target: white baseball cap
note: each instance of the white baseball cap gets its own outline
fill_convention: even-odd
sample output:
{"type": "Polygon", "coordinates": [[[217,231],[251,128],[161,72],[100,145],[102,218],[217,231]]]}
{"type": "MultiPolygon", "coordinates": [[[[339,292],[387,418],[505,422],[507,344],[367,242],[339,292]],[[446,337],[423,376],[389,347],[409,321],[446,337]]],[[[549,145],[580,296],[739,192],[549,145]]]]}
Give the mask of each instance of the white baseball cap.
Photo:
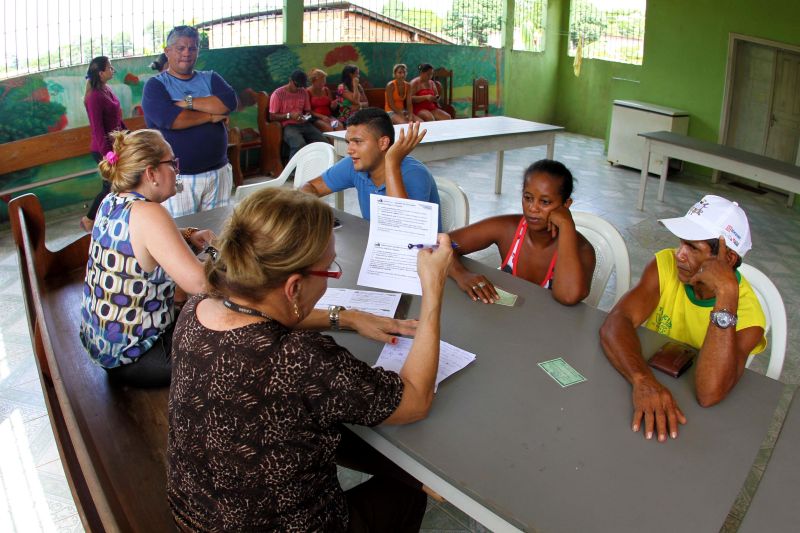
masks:
{"type": "Polygon", "coordinates": [[[737,203],[715,195],[706,195],[689,210],[686,215],[682,217],[659,220],[668,230],[680,239],[693,241],[713,239],[723,235],[727,246],[743,258],[752,246],[749,224],[745,213],[737,203]]]}

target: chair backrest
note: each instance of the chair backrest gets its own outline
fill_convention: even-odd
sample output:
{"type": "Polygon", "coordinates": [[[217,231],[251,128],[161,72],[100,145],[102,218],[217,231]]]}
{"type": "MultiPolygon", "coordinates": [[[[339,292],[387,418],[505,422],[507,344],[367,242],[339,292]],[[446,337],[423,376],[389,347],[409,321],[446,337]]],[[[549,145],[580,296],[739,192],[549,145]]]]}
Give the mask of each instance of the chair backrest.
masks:
{"type": "Polygon", "coordinates": [[[435,68],[433,75],[433,79],[441,86],[439,94],[440,96],[439,103],[443,105],[452,105],[453,81],[453,71],[444,67],[435,68]]]}
{"type": "Polygon", "coordinates": [[[485,117],[489,115],[489,84],[487,78],[480,77],[473,80],[472,109],[472,116],[473,118],[477,116],[478,112],[483,112],[485,117]]]}
{"type": "Polygon", "coordinates": [[[295,188],[299,188],[305,183],[322,174],[323,171],[332,166],[335,160],[335,151],[330,144],[323,142],[316,142],[305,146],[295,154],[278,177],[271,180],[237,187],[234,197],[234,202],[237,203],[246,197],[263,188],[280,187],[286,182],[293,171],[295,172],[294,181],[295,188]]]}
{"type": "MultiPolygon", "coordinates": [[[[743,263],[739,268],[739,272],[750,283],[758,298],[766,317],[767,334],[771,331],[770,343],[771,347],[770,358],[766,375],[773,379],[779,379],[781,373],[784,360],[787,342],[787,317],[785,307],[781,296],[777,288],[767,276],[755,267],[743,263]]],[[[746,366],[749,367],[754,355],[749,355],[746,366]]]]}
{"type": "Polygon", "coordinates": [[[589,213],[573,211],[571,213],[577,229],[595,248],[596,263],[592,278],[590,293],[584,300],[585,303],[595,307],[599,304],[613,269],[616,273],[616,289],[614,299],[614,304],[627,292],[630,286],[630,263],[628,251],[623,238],[613,225],[596,215],[589,213]]]}
{"type": "Polygon", "coordinates": [[[469,205],[467,197],[463,189],[454,182],[446,178],[436,177],[435,179],[440,199],[440,212],[443,232],[448,232],[461,227],[466,226],[469,222],[469,205]]]}
{"type": "Polygon", "coordinates": [[[295,166],[294,183],[294,188],[299,188],[307,182],[319,176],[335,163],[335,151],[333,147],[326,142],[316,142],[307,145],[297,152],[289,163],[288,167],[295,166]]]}

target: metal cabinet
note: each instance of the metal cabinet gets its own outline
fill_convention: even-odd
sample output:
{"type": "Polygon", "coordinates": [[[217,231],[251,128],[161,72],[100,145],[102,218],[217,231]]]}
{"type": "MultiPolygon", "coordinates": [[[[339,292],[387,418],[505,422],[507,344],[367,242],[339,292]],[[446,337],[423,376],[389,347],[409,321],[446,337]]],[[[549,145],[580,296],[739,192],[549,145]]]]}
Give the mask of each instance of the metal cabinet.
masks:
{"type": "MultiPolygon", "coordinates": [[[[632,100],[615,100],[613,106],[607,158],[610,163],[641,170],[644,145],[644,139],[638,136],[639,132],[668,131],[687,135],[689,122],[689,114],[685,111],[648,103],[632,100]]],[[[649,173],[660,174],[663,162],[663,156],[654,153],[650,160],[649,173]]]]}

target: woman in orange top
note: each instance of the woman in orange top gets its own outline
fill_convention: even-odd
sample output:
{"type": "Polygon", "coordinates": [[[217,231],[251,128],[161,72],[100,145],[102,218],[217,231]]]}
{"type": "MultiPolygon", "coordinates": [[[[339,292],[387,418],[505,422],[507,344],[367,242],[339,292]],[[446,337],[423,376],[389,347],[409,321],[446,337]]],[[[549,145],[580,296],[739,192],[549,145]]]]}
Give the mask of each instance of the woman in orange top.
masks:
{"type": "Polygon", "coordinates": [[[336,108],[336,104],[328,88],[325,84],[328,75],[320,69],[314,69],[309,72],[308,77],[311,82],[311,86],[306,89],[309,93],[311,112],[314,118],[313,125],[322,132],[327,132],[337,130],[343,130],[344,126],[334,117],[332,111],[336,108]]]}
{"type": "Polygon", "coordinates": [[[406,82],[407,68],[406,64],[396,64],[393,68],[393,73],[394,79],[387,83],[385,93],[385,110],[389,115],[394,124],[403,124],[420,120],[413,114],[413,106],[411,98],[410,83],[406,82]]]}
{"type": "Polygon", "coordinates": [[[411,81],[411,89],[413,108],[413,113],[422,121],[447,120],[452,118],[448,113],[438,107],[438,99],[439,97],[436,85],[432,78],[433,74],[433,66],[426,63],[418,66],[419,76],[411,81]]]}

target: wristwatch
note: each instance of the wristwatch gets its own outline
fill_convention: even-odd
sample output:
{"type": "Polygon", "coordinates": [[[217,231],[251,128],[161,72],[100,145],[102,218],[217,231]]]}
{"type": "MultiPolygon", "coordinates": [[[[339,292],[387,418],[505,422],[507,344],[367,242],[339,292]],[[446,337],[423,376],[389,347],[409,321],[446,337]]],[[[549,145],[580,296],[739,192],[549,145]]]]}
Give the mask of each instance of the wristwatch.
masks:
{"type": "Polygon", "coordinates": [[[286,113],[286,118],[288,121],[291,117],[291,113],[286,113]]]}
{"type": "Polygon", "coordinates": [[[187,105],[187,109],[192,110],[193,110],[193,97],[191,94],[187,94],[184,99],[184,100],[187,105]]]}
{"type": "Polygon", "coordinates": [[[328,308],[328,314],[330,325],[331,330],[340,330],[340,312],[346,309],[345,307],[336,305],[330,305],[328,308]]]}
{"type": "Polygon", "coordinates": [[[710,319],[713,324],[722,329],[726,329],[732,326],[736,326],[738,319],[737,315],[731,312],[726,309],[722,309],[718,311],[712,311],[710,314],[710,319]]]}

